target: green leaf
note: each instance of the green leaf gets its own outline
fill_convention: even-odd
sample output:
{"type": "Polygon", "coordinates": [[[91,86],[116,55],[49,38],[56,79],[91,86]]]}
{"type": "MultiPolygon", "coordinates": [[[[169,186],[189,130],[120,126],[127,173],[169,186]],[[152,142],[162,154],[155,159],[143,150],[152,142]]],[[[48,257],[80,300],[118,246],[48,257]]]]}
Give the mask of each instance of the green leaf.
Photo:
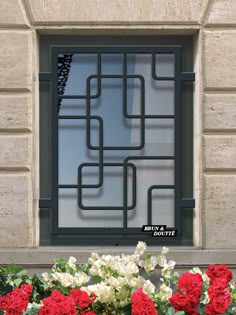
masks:
{"type": "Polygon", "coordinates": [[[101,282],[101,277],[99,276],[93,276],[93,283],[96,284],[101,282]]]}
{"type": "Polygon", "coordinates": [[[183,311],[179,311],[174,314],[176,315],[184,315],[186,313],[183,311]]]}
{"type": "Polygon", "coordinates": [[[15,283],[16,287],[19,287],[22,282],[22,279],[20,278],[18,278],[14,280],[14,285],[15,283]]]}
{"type": "Polygon", "coordinates": [[[24,272],[25,275],[26,271],[20,266],[13,264],[9,264],[6,268],[6,272],[11,274],[15,274],[19,273],[24,272]]]}
{"type": "Polygon", "coordinates": [[[174,307],[168,307],[166,314],[167,315],[172,315],[173,314],[175,310],[174,307]]]}

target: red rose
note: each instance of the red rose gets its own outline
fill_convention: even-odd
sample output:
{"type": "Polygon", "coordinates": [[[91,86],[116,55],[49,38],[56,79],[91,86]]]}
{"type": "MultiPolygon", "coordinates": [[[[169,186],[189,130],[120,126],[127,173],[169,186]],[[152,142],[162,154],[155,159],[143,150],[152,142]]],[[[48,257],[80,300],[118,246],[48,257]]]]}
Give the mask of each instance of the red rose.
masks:
{"type": "Polygon", "coordinates": [[[157,311],[153,302],[149,297],[148,295],[144,293],[142,289],[139,289],[133,293],[131,297],[132,305],[132,315],[158,315],[157,311]]]}
{"type": "Polygon", "coordinates": [[[215,312],[215,311],[211,302],[207,304],[205,310],[207,315],[219,315],[219,313],[215,312]]]}
{"type": "Polygon", "coordinates": [[[172,295],[172,296],[169,300],[170,304],[178,311],[182,310],[186,311],[186,309],[192,309],[191,302],[191,296],[182,292],[177,292],[172,295]]]}
{"type": "MultiPolygon", "coordinates": [[[[199,297],[202,293],[202,288],[203,280],[201,275],[197,273],[198,274],[193,274],[189,272],[186,272],[181,275],[178,281],[178,288],[179,290],[183,290],[188,294],[199,297]]],[[[197,304],[199,303],[198,301],[197,304]]]]}
{"type": "Polygon", "coordinates": [[[132,294],[131,299],[131,301],[135,303],[142,301],[143,297],[144,297],[144,293],[142,288],[141,288],[137,290],[132,294]]]}
{"type": "Polygon", "coordinates": [[[227,267],[226,265],[222,264],[218,266],[215,266],[211,264],[206,271],[207,276],[210,278],[210,285],[218,278],[224,278],[229,283],[232,279],[233,278],[232,273],[227,267]]]}
{"type": "Polygon", "coordinates": [[[6,311],[5,315],[22,315],[22,312],[21,311],[17,311],[12,309],[10,309],[6,311]]]}
{"type": "Polygon", "coordinates": [[[215,310],[215,312],[221,313],[225,313],[229,305],[231,297],[230,294],[226,294],[228,295],[224,295],[220,297],[217,297],[213,298],[211,302],[214,310],[215,310]]]}
{"type": "Polygon", "coordinates": [[[8,295],[1,297],[0,300],[0,309],[3,310],[7,310],[7,309],[9,305],[9,300],[8,295]]]}
{"type": "Polygon", "coordinates": [[[64,300],[65,296],[63,294],[62,295],[60,291],[56,290],[54,290],[51,295],[50,297],[50,301],[51,300],[55,302],[59,302],[64,300]]]}
{"type": "Polygon", "coordinates": [[[77,289],[73,289],[75,290],[70,290],[70,292],[69,296],[74,300],[77,305],[78,303],[79,308],[83,308],[88,307],[91,303],[92,302],[87,293],[87,292],[77,289]]]}
{"type": "Polygon", "coordinates": [[[70,297],[69,296],[65,296],[58,291],[56,290],[52,292],[51,296],[42,300],[43,304],[44,304],[40,309],[38,315],[77,315],[76,305],[74,300],[70,297]]]}
{"type": "Polygon", "coordinates": [[[219,296],[217,295],[227,294],[229,289],[228,287],[228,283],[227,283],[226,279],[216,278],[216,279],[213,283],[207,290],[208,294],[211,300],[214,297],[219,296]]]}
{"type": "Polygon", "coordinates": [[[38,315],[61,315],[59,307],[55,304],[47,304],[49,305],[45,305],[41,307],[38,313],[38,315]]]}
{"type": "Polygon", "coordinates": [[[97,297],[95,293],[93,291],[90,295],[91,300],[94,301],[95,301],[97,297]]]}
{"type": "Polygon", "coordinates": [[[20,289],[28,295],[30,296],[32,293],[32,286],[28,284],[22,284],[20,288],[20,289]]]}
{"type": "Polygon", "coordinates": [[[82,315],[96,315],[96,313],[95,313],[91,310],[84,310],[86,311],[82,311],[81,314],[82,315]]]}

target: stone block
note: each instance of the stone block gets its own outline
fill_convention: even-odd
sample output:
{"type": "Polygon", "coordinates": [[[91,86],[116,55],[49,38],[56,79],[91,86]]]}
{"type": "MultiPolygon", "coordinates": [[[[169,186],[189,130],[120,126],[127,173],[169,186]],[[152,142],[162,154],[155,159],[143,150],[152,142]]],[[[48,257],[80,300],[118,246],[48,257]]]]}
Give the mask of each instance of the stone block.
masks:
{"type": "Polygon", "coordinates": [[[204,165],[205,169],[223,169],[221,170],[230,169],[236,169],[236,136],[232,135],[218,135],[220,136],[212,135],[204,136],[203,144],[204,160],[204,165]]]}
{"type": "Polygon", "coordinates": [[[204,128],[206,130],[236,130],[236,95],[234,94],[228,95],[230,94],[207,94],[204,98],[203,110],[204,128]]]}
{"type": "Polygon", "coordinates": [[[20,32],[4,31],[0,31],[0,57],[0,89],[25,89],[30,90],[31,86],[32,70],[32,53],[31,32],[25,31],[20,32]]]}
{"type": "Polygon", "coordinates": [[[204,232],[205,248],[223,249],[236,249],[236,238],[233,236],[236,235],[236,174],[232,175],[204,175],[203,199],[204,223],[203,221],[204,232]]]}
{"type": "Polygon", "coordinates": [[[235,64],[236,56],[236,30],[218,30],[216,31],[204,31],[203,54],[203,75],[204,87],[210,89],[232,89],[232,90],[236,88],[236,62],[235,64]]]}
{"type": "Polygon", "coordinates": [[[31,246],[32,240],[32,211],[31,192],[30,177],[26,175],[10,175],[0,174],[0,243],[0,247],[26,247],[31,246]]]}
{"type": "Polygon", "coordinates": [[[26,2],[31,12],[31,15],[35,24],[62,24],[106,24],[129,23],[148,24],[152,23],[161,24],[171,24],[175,23],[188,24],[198,24],[206,5],[206,0],[145,0],[124,0],[120,1],[114,0],[67,0],[66,5],[64,0],[27,0],[26,2]]]}
{"type": "Polygon", "coordinates": [[[234,0],[214,0],[208,19],[207,24],[211,24],[220,25],[220,24],[227,25],[235,25],[236,23],[236,1],[234,0]]]}
{"type": "Polygon", "coordinates": [[[32,126],[32,116],[31,118],[32,108],[31,95],[25,95],[27,94],[21,95],[22,94],[14,95],[5,95],[7,94],[1,95],[0,93],[0,131],[17,130],[23,130],[21,131],[31,130],[32,126]]]}
{"type": "Polygon", "coordinates": [[[30,137],[28,136],[5,136],[1,135],[0,138],[0,168],[6,169],[19,168],[30,168],[30,164],[31,164],[30,160],[31,144],[30,137]]]}
{"type": "Polygon", "coordinates": [[[0,26],[7,27],[11,26],[16,27],[24,27],[28,26],[27,23],[25,16],[24,9],[20,1],[21,0],[1,0],[0,3],[0,26]]]}

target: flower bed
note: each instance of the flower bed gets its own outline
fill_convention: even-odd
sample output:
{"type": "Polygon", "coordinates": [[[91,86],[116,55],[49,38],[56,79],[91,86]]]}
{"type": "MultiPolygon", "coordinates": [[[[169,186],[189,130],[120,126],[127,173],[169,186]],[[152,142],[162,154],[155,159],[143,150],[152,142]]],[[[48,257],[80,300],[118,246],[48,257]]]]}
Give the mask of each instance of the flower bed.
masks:
{"type": "Polygon", "coordinates": [[[158,257],[147,253],[145,243],[139,242],[133,254],[116,256],[92,254],[87,264],[77,265],[75,257],[70,257],[67,262],[61,259],[55,259],[55,263],[50,273],[45,273],[40,276],[35,275],[30,278],[21,267],[12,265],[5,267],[0,267],[0,314],[13,315],[31,315],[35,314],[44,315],[103,315],[107,314],[126,315],[130,314],[135,315],[184,315],[203,315],[236,314],[233,304],[235,303],[236,289],[232,280],[232,272],[224,265],[215,266],[211,264],[204,274],[197,267],[180,275],[174,270],[175,261],[165,259],[168,249],[164,247],[158,257]],[[160,280],[155,280],[157,271],[161,274],[160,280]]]}

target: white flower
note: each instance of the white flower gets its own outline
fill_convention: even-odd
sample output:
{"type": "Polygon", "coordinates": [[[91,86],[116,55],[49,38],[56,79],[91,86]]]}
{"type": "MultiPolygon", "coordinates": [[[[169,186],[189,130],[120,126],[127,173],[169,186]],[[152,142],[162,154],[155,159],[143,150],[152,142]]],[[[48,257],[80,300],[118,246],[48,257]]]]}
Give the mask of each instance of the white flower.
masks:
{"type": "Polygon", "coordinates": [[[68,287],[72,286],[74,278],[70,273],[62,273],[56,272],[52,274],[53,279],[60,282],[63,287],[68,287]]]}
{"type": "Polygon", "coordinates": [[[138,263],[140,267],[144,268],[146,272],[150,272],[154,270],[155,270],[155,268],[157,264],[157,258],[153,256],[151,256],[150,259],[142,260],[138,262],[140,263],[138,263]]]}
{"type": "Polygon", "coordinates": [[[157,257],[157,261],[160,267],[163,267],[166,262],[166,257],[162,255],[161,255],[157,257]]]}
{"type": "Polygon", "coordinates": [[[76,259],[77,258],[75,258],[71,256],[70,256],[67,263],[71,268],[76,269],[76,264],[75,266],[76,259]]]}
{"type": "Polygon", "coordinates": [[[47,273],[43,273],[42,276],[45,281],[47,282],[51,281],[49,279],[49,274],[47,273]]]}
{"type": "Polygon", "coordinates": [[[139,256],[143,255],[146,250],[146,246],[147,247],[145,242],[143,242],[139,241],[136,247],[135,252],[136,255],[141,255],[139,256]]]}
{"type": "Polygon", "coordinates": [[[210,302],[210,298],[207,291],[205,291],[204,296],[205,294],[204,298],[205,299],[201,302],[206,305],[207,304],[210,302]]]}
{"type": "Polygon", "coordinates": [[[83,290],[90,294],[90,293],[94,292],[95,293],[97,297],[96,300],[100,301],[102,303],[113,303],[111,302],[115,301],[115,294],[114,289],[110,286],[104,283],[98,283],[100,284],[90,285],[86,287],[82,287],[81,290],[83,290]]]}
{"type": "Polygon", "coordinates": [[[169,299],[172,295],[172,289],[169,287],[164,283],[162,283],[162,285],[160,287],[159,297],[161,300],[162,301],[168,301],[169,299]]]}
{"type": "Polygon", "coordinates": [[[169,251],[170,250],[166,247],[163,247],[161,251],[161,255],[166,255],[169,251]]]}
{"type": "Polygon", "coordinates": [[[155,291],[155,286],[150,280],[146,280],[143,285],[143,289],[144,293],[145,293],[151,297],[151,296],[155,291]]]}

